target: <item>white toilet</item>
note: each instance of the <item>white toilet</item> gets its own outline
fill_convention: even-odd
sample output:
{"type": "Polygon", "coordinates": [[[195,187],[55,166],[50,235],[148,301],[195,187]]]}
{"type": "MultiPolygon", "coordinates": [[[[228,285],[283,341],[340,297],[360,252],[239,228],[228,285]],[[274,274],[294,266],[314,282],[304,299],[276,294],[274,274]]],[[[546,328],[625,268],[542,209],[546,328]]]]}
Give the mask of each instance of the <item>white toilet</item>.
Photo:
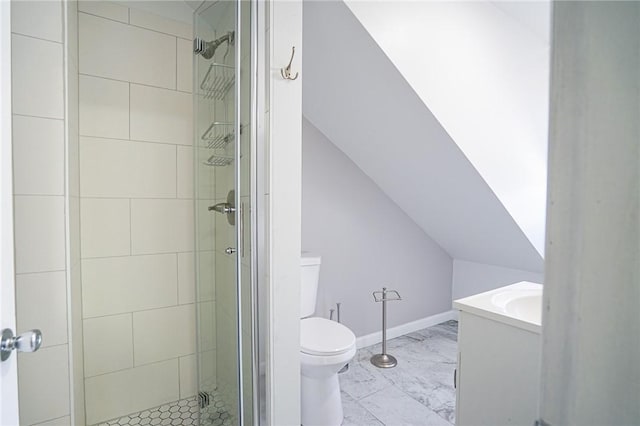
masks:
{"type": "Polygon", "coordinates": [[[322,257],[303,252],[301,259],[301,325],[300,329],[301,351],[301,396],[302,426],[337,426],[341,424],[343,419],[343,413],[338,376],[338,371],[354,358],[356,351],[356,338],[352,331],[342,324],[321,317],[311,317],[315,310],[320,265],[322,257]]]}

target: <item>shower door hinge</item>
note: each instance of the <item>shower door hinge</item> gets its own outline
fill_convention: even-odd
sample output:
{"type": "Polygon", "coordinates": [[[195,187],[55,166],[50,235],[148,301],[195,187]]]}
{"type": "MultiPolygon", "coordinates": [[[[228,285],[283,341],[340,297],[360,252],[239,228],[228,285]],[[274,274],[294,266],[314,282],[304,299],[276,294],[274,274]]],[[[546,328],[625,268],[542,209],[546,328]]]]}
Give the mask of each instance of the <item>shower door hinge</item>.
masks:
{"type": "Polygon", "coordinates": [[[206,42],[197,36],[193,41],[193,50],[195,54],[202,54],[206,49],[206,42]]]}

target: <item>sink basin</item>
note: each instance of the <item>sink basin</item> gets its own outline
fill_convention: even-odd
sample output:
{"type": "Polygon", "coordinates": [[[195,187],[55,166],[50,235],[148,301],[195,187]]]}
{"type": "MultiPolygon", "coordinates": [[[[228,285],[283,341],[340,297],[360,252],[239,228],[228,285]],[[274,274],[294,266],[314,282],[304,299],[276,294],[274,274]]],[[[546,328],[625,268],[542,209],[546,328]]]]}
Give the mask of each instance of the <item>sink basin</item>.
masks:
{"type": "Polygon", "coordinates": [[[461,310],[528,330],[540,334],[542,311],[542,285],[530,282],[521,282],[454,301],[454,307],[461,310]]]}
{"type": "Polygon", "coordinates": [[[541,323],[542,309],[542,294],[540,293],[535,295],[529,295],[517,297],[507,302],[504,309],[506,313],[522,320],[539,324],[541,323]]]}

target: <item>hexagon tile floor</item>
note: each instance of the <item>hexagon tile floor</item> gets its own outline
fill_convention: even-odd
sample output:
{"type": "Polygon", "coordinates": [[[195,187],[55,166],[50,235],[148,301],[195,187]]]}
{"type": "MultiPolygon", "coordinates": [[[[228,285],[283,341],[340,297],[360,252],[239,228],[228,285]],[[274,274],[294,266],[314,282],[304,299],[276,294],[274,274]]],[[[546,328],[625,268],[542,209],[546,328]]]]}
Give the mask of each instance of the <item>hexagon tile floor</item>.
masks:
{"type": "MultiPolygon", "coordinates": [[[[198,418],[199,406],[197,398],[181,400],[148,410],[126,416],[101,423],[95,426],[134,426],[141,425],[164,426],[198,426],[198,418]]],[[[203,420],[201,424],[204,426],[231,426],[233,423],[232,418],[228,412],[224,409],[221,401],[215,398],[215,394],[210,404],[203,412],[203,420]],[[204,419],[209,418],[208,422],[204,419]]]]}

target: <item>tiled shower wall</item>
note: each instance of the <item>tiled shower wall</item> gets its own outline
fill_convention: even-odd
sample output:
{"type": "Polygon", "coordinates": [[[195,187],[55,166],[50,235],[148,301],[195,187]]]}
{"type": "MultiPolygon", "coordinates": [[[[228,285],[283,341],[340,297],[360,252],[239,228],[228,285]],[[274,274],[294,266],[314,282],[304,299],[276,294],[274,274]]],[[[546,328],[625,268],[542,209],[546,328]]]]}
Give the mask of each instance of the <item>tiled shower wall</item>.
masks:
{"type": "MultiPolygon", "coordinates": [[[[72,410],[83,406],[72,402],[69,372],[76,365],[69,344],[77,330],[68,320],[68,307],[74,304],[68,284],[74,272],[74,258],[79,258],[79,254],[70,249],[70,240],[77,235],[78,215],[77,203],[73,204],[74,176],[66,178],[66,148],[71,153],[77,144],[77,134],[72,129],[77,123],[77,105],[71,102],[77,79],[65,78],[66,69],[74,74],[75,58],[64,55],[73,43],[67,43],[64,20],[76,14],[74,2],[64,5],[59,1],[12,1],[12,88],[15,231],[17,327],[19,333],[36,327],[43,332],[43,345],[36,353],[19,354],[18,363],[21,425],[69,425],[72,410]]],[[[68,26],[69,34],[75,30],[72,21],[68,26]]]]}
{"type": "Polygon", "coordinates": [[[85,395],[87,423],[92,424],[195,395],[195,305],[193,220],[192,83],[191,25],[168,19],[115,3],[85,2],[79,4],[79,66],[80,196],[85,395]]]}

